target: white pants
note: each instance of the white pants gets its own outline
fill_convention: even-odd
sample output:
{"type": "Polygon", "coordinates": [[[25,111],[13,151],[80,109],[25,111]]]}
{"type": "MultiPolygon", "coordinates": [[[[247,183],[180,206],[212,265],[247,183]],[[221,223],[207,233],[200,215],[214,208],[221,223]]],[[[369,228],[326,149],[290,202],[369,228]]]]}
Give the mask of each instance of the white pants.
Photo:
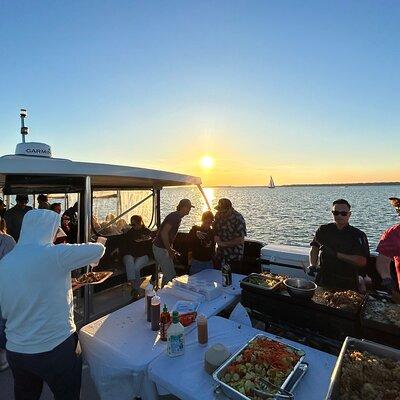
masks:
{"type": "Polygon", "coordinates": [[[158,246],[153,245],[153,251],[155,259],[163,274],[162,287],[176,277],[175,267],[173,261],[170,257],[168,252],[166,249],[157,247],[158,246]]]}
{"type": "Polygon", "coordinates": [[[125,255],[123,258],[123,262],[125,266],[128,280],[133,282],[133,289],[140,289],[140,277],[141,269],[146,266],[149,261],[149,257],[147,255],[134,258],[132,255],[125,255]]]}

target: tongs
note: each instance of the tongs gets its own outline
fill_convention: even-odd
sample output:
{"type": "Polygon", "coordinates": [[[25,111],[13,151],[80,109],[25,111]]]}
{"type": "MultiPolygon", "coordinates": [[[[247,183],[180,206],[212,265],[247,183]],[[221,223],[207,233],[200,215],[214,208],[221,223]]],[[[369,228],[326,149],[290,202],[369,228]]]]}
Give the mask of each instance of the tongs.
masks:
{"type": "Polygon", "coordinates": [[[294,399],[294,397],[292,393],[284,389],[283,389],[266,379],[261,377],[259,380],[262,383],[264,387],[262,388],[253,388],[253,392],[258,396],[262,398],[269,399],[290,399],[290,400],[294,399]],[[268,392],[266,386],[270,386],[271,387],[277,391],[276,393],[272,393],[268,392]]]}

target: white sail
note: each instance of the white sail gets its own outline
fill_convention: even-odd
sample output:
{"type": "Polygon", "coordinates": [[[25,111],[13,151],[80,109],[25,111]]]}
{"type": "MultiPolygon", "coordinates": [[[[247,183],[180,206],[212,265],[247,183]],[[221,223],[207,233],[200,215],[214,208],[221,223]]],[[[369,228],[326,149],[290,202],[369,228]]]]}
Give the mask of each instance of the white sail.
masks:
{"type": "Polygon", "coordinates": [[[272,188],[271,189],[275,188],[275,186],[272,176],[270,176],[270,181],[268,185],[268,188],[272,188]]]}

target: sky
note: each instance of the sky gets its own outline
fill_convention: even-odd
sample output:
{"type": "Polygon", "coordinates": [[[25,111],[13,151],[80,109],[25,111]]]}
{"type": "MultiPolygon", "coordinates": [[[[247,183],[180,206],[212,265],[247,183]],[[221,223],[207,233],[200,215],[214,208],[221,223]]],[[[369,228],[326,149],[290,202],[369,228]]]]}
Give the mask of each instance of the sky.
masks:
{"type": "Polygon", "coordinates": [[[266,185],[271,174],[277,184],[400,181],[399,133],[400,129],[400,1],[307,1],[303,0],[249,1],[123,1],[39,1],[0,1],[0,154],[12,154],[19,137],[19,108],[28,108],[29,140],[50,143],[55,156],[76,160],[128,165],[166,170],[201,176],[205,185],[266,185]],[[200,162],[205,155],[214,160],[205,166],[200,162]]]}

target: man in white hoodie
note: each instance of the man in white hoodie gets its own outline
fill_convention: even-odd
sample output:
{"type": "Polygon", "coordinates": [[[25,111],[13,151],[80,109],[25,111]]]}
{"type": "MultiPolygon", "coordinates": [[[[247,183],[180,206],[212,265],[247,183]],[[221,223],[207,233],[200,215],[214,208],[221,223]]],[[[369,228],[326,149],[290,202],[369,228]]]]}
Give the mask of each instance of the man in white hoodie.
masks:
{"type": "Polygon", "coordinates": [[[16,400],[39,400],[44,380],[48,384],[54,395],[56,400],[72,400],[79,399],[82,362],[77,346],[78,342],[73,314],[73,296],[71,286],[71,271],[96,261],[101,258],[104,252],[104,245],[97,243],[75,245],[65,244],[54,245],[53,241],[60,223],[60,215],[49,210],[32,210],[25,215],[18,244],[0,262],[0,303],[3,316],[6,320],[7,358],[14,376],[14,391],[16,400]]]}

